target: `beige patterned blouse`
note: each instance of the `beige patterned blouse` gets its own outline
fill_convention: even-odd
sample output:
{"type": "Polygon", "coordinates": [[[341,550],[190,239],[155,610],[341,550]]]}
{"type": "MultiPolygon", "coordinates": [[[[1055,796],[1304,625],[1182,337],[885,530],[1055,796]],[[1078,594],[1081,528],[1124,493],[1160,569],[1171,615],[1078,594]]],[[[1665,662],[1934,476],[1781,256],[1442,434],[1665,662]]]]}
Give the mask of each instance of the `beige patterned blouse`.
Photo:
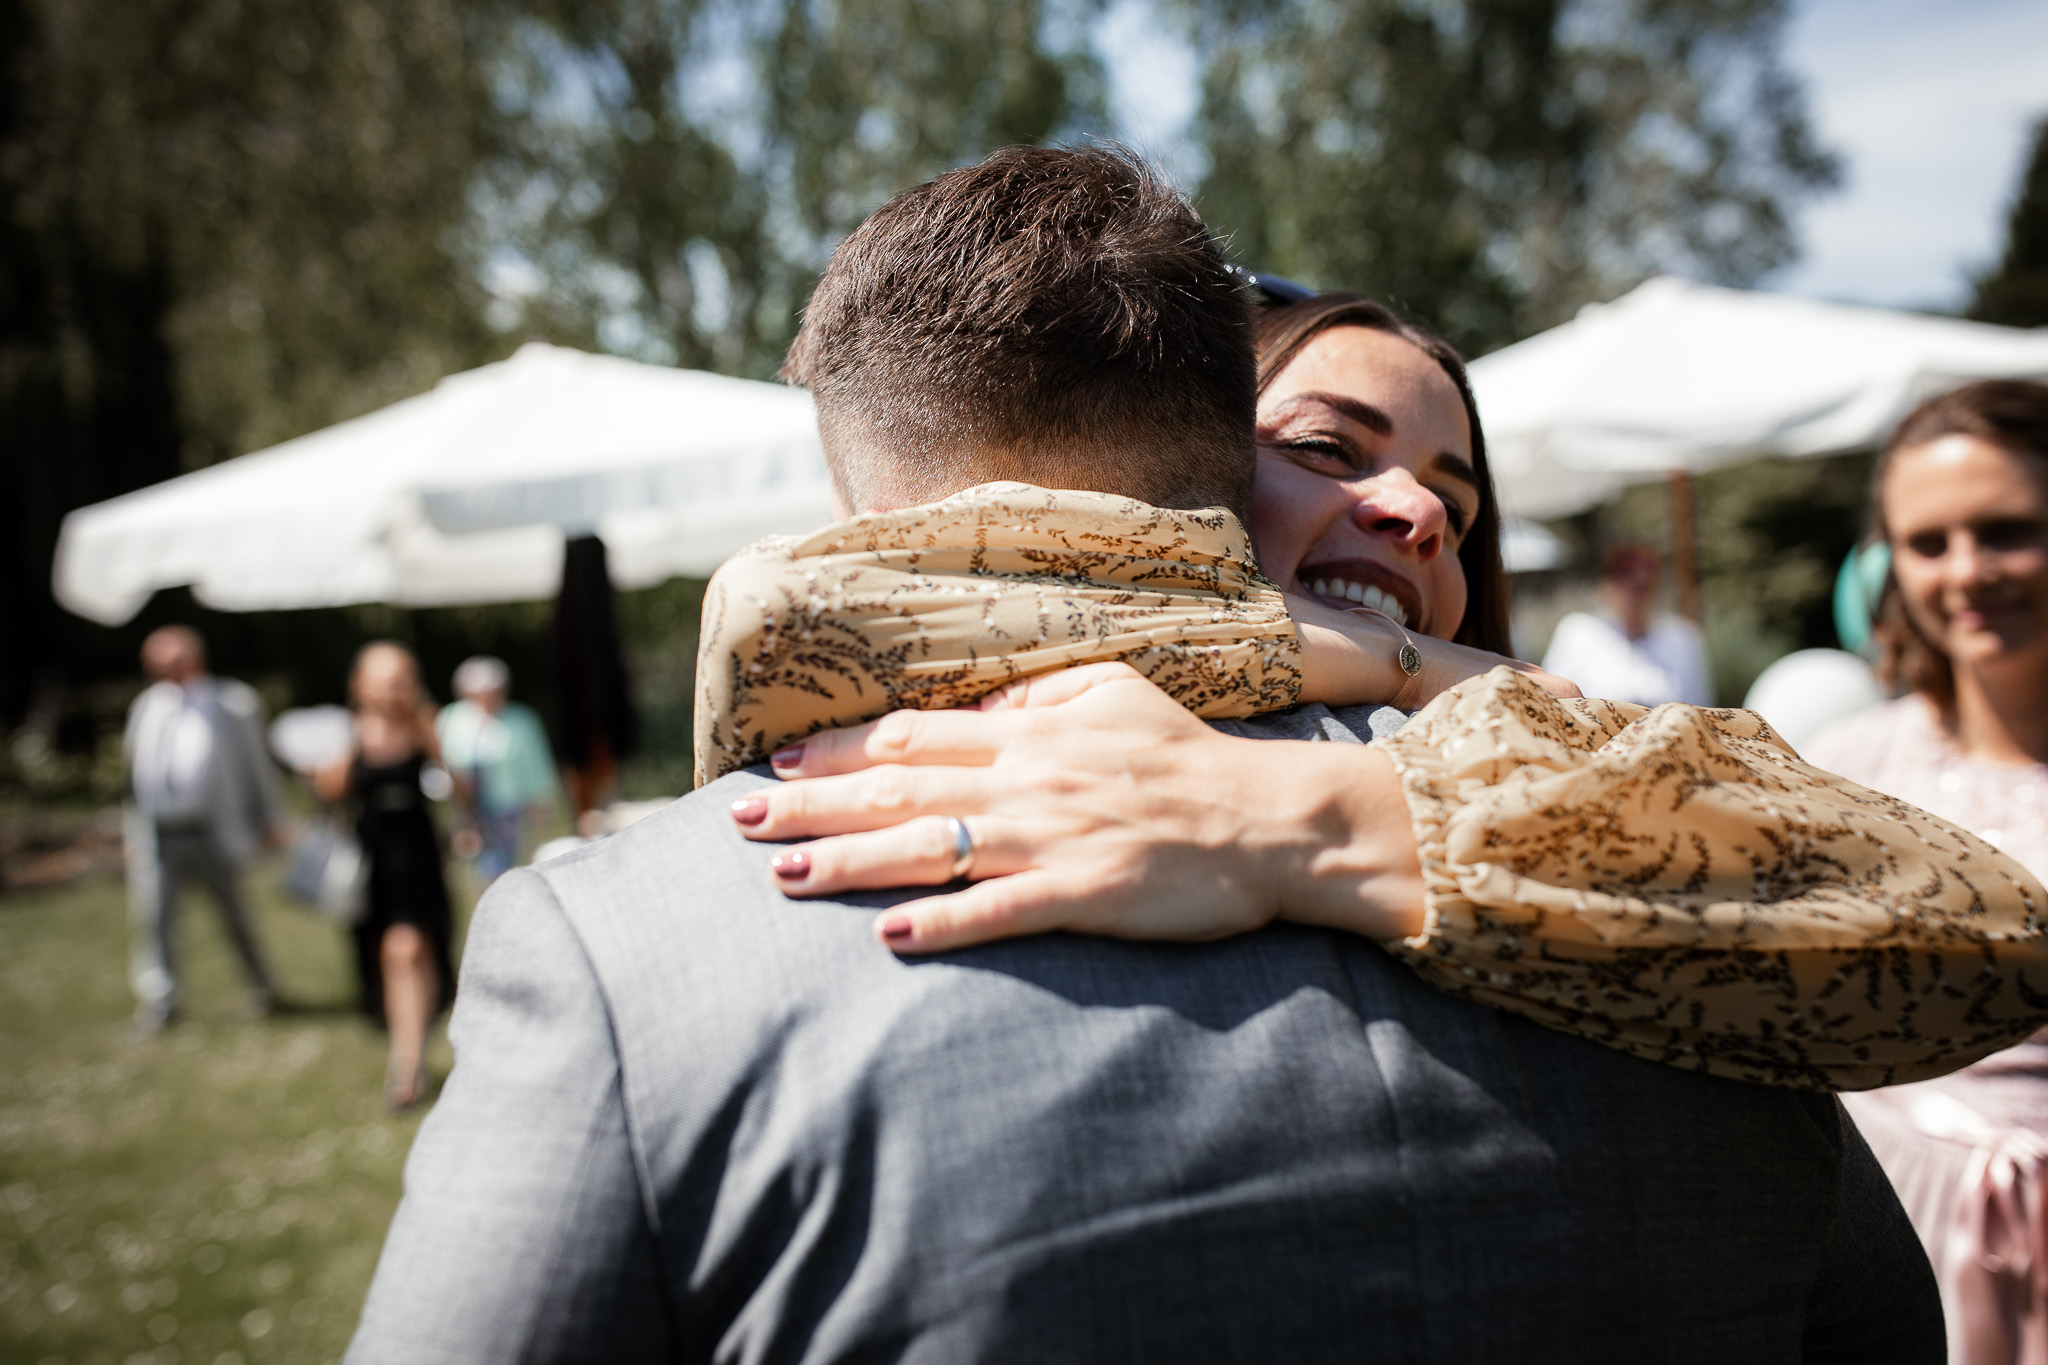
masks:
{"type": "Polygon", "coordinates": [[[1558,699],[1505,667],[1446,691],[1382,745],[1395,760],[1416,832],[1427,893],[1424,933],[1384,945],[1435,985],[1650,1059],[1739,1079],[1815,1088],[1862,1089],[1939,1075],[2021,1040],[2048,1018],[2048,951],[2043,942],[2044,890],[2026,870],[1983,840],[1925,811],[1807,765],[1755,712],[1558,699]]]}
{"type": "MultiPolygon", "coordinates": [[[[1754,712],[1559,700],[1505,667],[1446,691],[1388,741],[1414,825],[1427,893],[1424,932],[1383,945],[1436,986],[1651,1060],[1732,1078],[1816,1089],[1859,1089],[1942,1074],[2025,1038],[2048,1021],[2048,896],[2028,872],[1985,842],[1925,812],[1805,765],[1754,712]]],[[[699,669],[697,759],[700,782],[755,761],[801,735],[908,707],[952,707],[1032,673],[1121,657],[1199,714],[1220,717],[1283,709],[1300,695],[1299,646],[1277,590],[1257,577],[1243,531],[1226,512],[1167,512],[1110,496],[990,484],[928,508],[856,518],[806,538],[764,541],[721,568],[707,597],[699,669]]]]}
{"type": "Polygon", "coordinates": [[[1241,717],[1294,705],[1301,692],[1300,645],[1280,591],[1258,576],[1248,538],[1230,512],[1172,512],[1111,495],[996,483],[973,488],[935,505],[856,517],[805,537],[770,537],[740,552],[717,571],[705,599],[695,699],[695,772],[699,784],[756,762],[810,732],[868,721],[896,709],[939,709],[963,705],[1020,678],[1113,658],[1128,661],[1199,716],[1241,717]]]}

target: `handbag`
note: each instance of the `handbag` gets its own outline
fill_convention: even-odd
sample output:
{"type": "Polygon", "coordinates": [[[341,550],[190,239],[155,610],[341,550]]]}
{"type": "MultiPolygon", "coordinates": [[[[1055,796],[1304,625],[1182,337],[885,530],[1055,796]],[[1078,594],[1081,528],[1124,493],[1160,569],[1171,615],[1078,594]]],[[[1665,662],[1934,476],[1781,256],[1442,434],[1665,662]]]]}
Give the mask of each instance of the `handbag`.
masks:
{"type": "Polygon", "coordinates": [[[288,892],[320,914],[347,928],[360,922],[367,909],[368,862],[358,840],[332,820],[314,828],[299,845],[287,883],[288,892]]]}

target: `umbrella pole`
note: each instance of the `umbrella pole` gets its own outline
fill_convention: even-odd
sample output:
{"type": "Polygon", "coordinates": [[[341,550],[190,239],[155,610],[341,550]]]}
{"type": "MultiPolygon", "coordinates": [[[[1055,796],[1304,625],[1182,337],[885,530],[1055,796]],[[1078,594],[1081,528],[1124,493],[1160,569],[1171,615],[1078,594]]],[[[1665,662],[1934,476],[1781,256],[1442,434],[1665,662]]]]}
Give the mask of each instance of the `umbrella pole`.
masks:
{"type": "Polygon", "coordinates": [[[1703,622],[1702,584],[1697,538],[1694,477],[1689,470],[1673,469],[1667,475],[1673,548],[1674,573],[1680,613],[1697,626],[1703,622]]]}

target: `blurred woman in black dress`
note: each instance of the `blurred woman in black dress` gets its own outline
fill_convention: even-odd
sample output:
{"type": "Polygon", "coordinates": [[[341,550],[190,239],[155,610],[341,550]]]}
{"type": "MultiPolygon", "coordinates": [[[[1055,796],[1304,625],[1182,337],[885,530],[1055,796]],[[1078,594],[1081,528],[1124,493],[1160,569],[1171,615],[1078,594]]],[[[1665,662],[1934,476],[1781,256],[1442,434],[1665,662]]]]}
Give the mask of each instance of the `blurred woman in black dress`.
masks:
{"type": "Polygon", "coordinates": [[[358,813],[358,834],[369,865],[366,913],[353,930],[364,1011],[384,1024],[391,1038],[385,1096],[394,1109],[409,1109],[425,1095],[424,1045],[428,1028],[454,990],[450,956],[451,914],[439,839],[420,781],[424,765],[439,758],[434,705],[423,689],[415,657],[394,642],[372,642],[359,652],[351,676],[355,740],[349,758],[319,772],[316,783],[323,800],[353,799],[358,813]]]}

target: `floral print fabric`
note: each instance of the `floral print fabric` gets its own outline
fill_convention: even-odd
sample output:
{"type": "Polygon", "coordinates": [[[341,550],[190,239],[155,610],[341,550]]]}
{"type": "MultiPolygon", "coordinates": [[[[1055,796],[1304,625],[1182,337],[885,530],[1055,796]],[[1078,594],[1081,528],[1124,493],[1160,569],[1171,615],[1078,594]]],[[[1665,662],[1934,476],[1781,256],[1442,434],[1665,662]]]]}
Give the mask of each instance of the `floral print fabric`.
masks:
{"type": "MultiPolygon", "coordinates": [[[[1384,946],[1438,987],[1650,1060],[1742,1080],[1821,1089],[1860,1089],[1939,1075],[2025,1038],[2048,1021],[2048,957],[2041,883],[1991,845],[1921,810],[1806,765],[1754,712],[1559,700],[1505,667],[1446,691],[1388,740],[1412,819],[1426,887],[1425,931],[1384,946]]],[[[1279,592],[1257,576],[1243,528],[1225,511],[1171,512],[1113,496],[998,483],[929,507],[858,517],[810,536],[762,541],[721,568],[707,595],[698,673],[696,753],[699,783],[746,765],[809,733],[912,708],[963,705],[1017,677],[1122,658],[1199,715],[1225,718],[1283,709],[1300,699],[1300,647],[1279,592]]]]}
{"type": "Polygon", "coordinates": [[[1280,591],[1258,576],[1248,538],[1234,515],[1224,510],[1172,511],[1113,495],[998,483],[970,489],[934,505],[860,516],[805,537],[774,537],[756,543],[719,568],[706,595],[698,663],[694,734],[696,780],[700,784],[766,758],[780,747],[822,729],[856,724],[898,709],[939,709],[967,704],[1013,680],[1093,662],[1123,659],[1204,718],[1245,716],[1292,706],[1301,694],[1300,644],[1280,591]]]}
{"type": "Polygon", "coordinates": [[[1426,886],[1427,924],[1420,936],[1384,945],[1436,986],[1658,1062],[1745,1080],[1822,1089],[1863,1089],[1940,1075],[2022,1040],[2048,1020],[2048,952],[2043,940],[2044,889],[2030,873],[1987,842],[1927,812],[1807,765],[1755,712],[1558,699],[1504,667],[1445,692],[1383,745],[1394,759],[1414,822],[1426,886]]]}

